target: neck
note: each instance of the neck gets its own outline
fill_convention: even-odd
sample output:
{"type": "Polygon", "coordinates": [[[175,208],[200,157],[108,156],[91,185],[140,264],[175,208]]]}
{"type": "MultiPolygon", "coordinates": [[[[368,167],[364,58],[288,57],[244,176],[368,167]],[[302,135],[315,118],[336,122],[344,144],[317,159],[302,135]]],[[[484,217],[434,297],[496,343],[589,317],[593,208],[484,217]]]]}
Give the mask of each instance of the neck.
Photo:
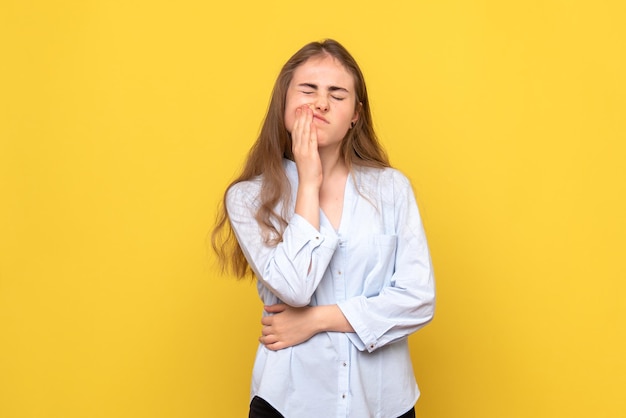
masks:
{"type": "Polygon", "coordinates": [[[335,148],[329,149],[323,148],[319,149],[320,161],[321,159],[323,177],[326,178],[332,176],[336,174],[342,174],[347,171],[347,167],[343,158],[341,158],[339,146],[335,148]]]}

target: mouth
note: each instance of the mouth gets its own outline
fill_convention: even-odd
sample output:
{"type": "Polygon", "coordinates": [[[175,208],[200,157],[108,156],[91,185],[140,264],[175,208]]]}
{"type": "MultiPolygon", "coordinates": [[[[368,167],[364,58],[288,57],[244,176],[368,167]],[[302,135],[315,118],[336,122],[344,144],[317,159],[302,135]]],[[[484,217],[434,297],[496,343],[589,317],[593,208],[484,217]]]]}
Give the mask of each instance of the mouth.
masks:
{"type": "Polygon", "coordinates": [[[313,117],[314,119],[318,119],[318,120],[322,121],[327,124],[330,122],[322,116],[320,115],[314,114],[313,117]]]}

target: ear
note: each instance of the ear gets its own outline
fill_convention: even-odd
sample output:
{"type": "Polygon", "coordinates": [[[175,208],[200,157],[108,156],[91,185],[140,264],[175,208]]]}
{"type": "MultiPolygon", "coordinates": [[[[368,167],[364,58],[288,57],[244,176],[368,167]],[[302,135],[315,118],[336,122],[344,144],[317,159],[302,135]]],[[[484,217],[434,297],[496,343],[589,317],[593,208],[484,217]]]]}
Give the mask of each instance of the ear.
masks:
{"type": "Polygon", "coordinates": [[[357,106],[356,107],[354,115],[351,121],[353,125],[354,124],[355,124],[359,118],[360,113],[362,109],[362,102],[359,102],[357,106]]]}

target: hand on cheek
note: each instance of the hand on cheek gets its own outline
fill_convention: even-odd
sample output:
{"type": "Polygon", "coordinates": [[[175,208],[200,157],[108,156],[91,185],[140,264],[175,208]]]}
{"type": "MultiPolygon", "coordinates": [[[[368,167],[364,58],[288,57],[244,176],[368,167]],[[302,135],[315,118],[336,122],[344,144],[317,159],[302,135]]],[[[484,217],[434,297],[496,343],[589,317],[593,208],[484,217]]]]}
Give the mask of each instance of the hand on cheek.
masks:
{"type": "Polygon", "coordinates": [[[294,123],[292,130],[292,150],[298,171],[300,182],[309,185],[316,185],[318,188],[321,184],[322,176],[321,163],[318,150],[317,135],[317,129],[313,122],[313,112],[309,105],[305,105],[297,108],[294,123]]]}

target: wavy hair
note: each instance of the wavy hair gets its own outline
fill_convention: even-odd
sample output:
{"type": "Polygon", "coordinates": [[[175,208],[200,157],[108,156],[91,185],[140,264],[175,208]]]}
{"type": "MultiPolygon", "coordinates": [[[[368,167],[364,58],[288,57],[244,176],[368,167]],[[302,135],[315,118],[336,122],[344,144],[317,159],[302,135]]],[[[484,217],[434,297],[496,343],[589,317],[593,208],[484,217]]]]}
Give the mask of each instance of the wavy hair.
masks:
{"type": "MultiPolygon", "coordinates": [[[[248,154],[244,167],[240,175],[228,186],[227,190],[235,184],[261,176],[262,181],[259,198],[260,205],[256,213],[255,218],[261,228],[266,244],[276,246],[282,239],[282,234],[287,224],[284,214],[276,211],[280,203],[287,208],[291,194],[290,186],[283,167],[283,158],[293,160],[292,143],[284,122],[286,94],[296,69],[311,58],[323,56],[330,56],[337,60],[353,77],[356,96],[355,106],[359,116],[353,128],[349,129],[342,141],[341,156],[350,170],[355,166],[362,166],[382,168],[390,166],[387,156],[382,148],[374,131],[365,81],[362,72],[352,55],[337,41],[329,39],[319,42],[311,42],[300,49],[284,64],[278,76],[273,89],[268,109],[258,137],[248,154]]],[[[240,278],[253,274],[233,232],[226,209],[226,192],[220,204],[211,238],[211,245],[217,255],[221,271],[231,273],[240,278]]]]}

